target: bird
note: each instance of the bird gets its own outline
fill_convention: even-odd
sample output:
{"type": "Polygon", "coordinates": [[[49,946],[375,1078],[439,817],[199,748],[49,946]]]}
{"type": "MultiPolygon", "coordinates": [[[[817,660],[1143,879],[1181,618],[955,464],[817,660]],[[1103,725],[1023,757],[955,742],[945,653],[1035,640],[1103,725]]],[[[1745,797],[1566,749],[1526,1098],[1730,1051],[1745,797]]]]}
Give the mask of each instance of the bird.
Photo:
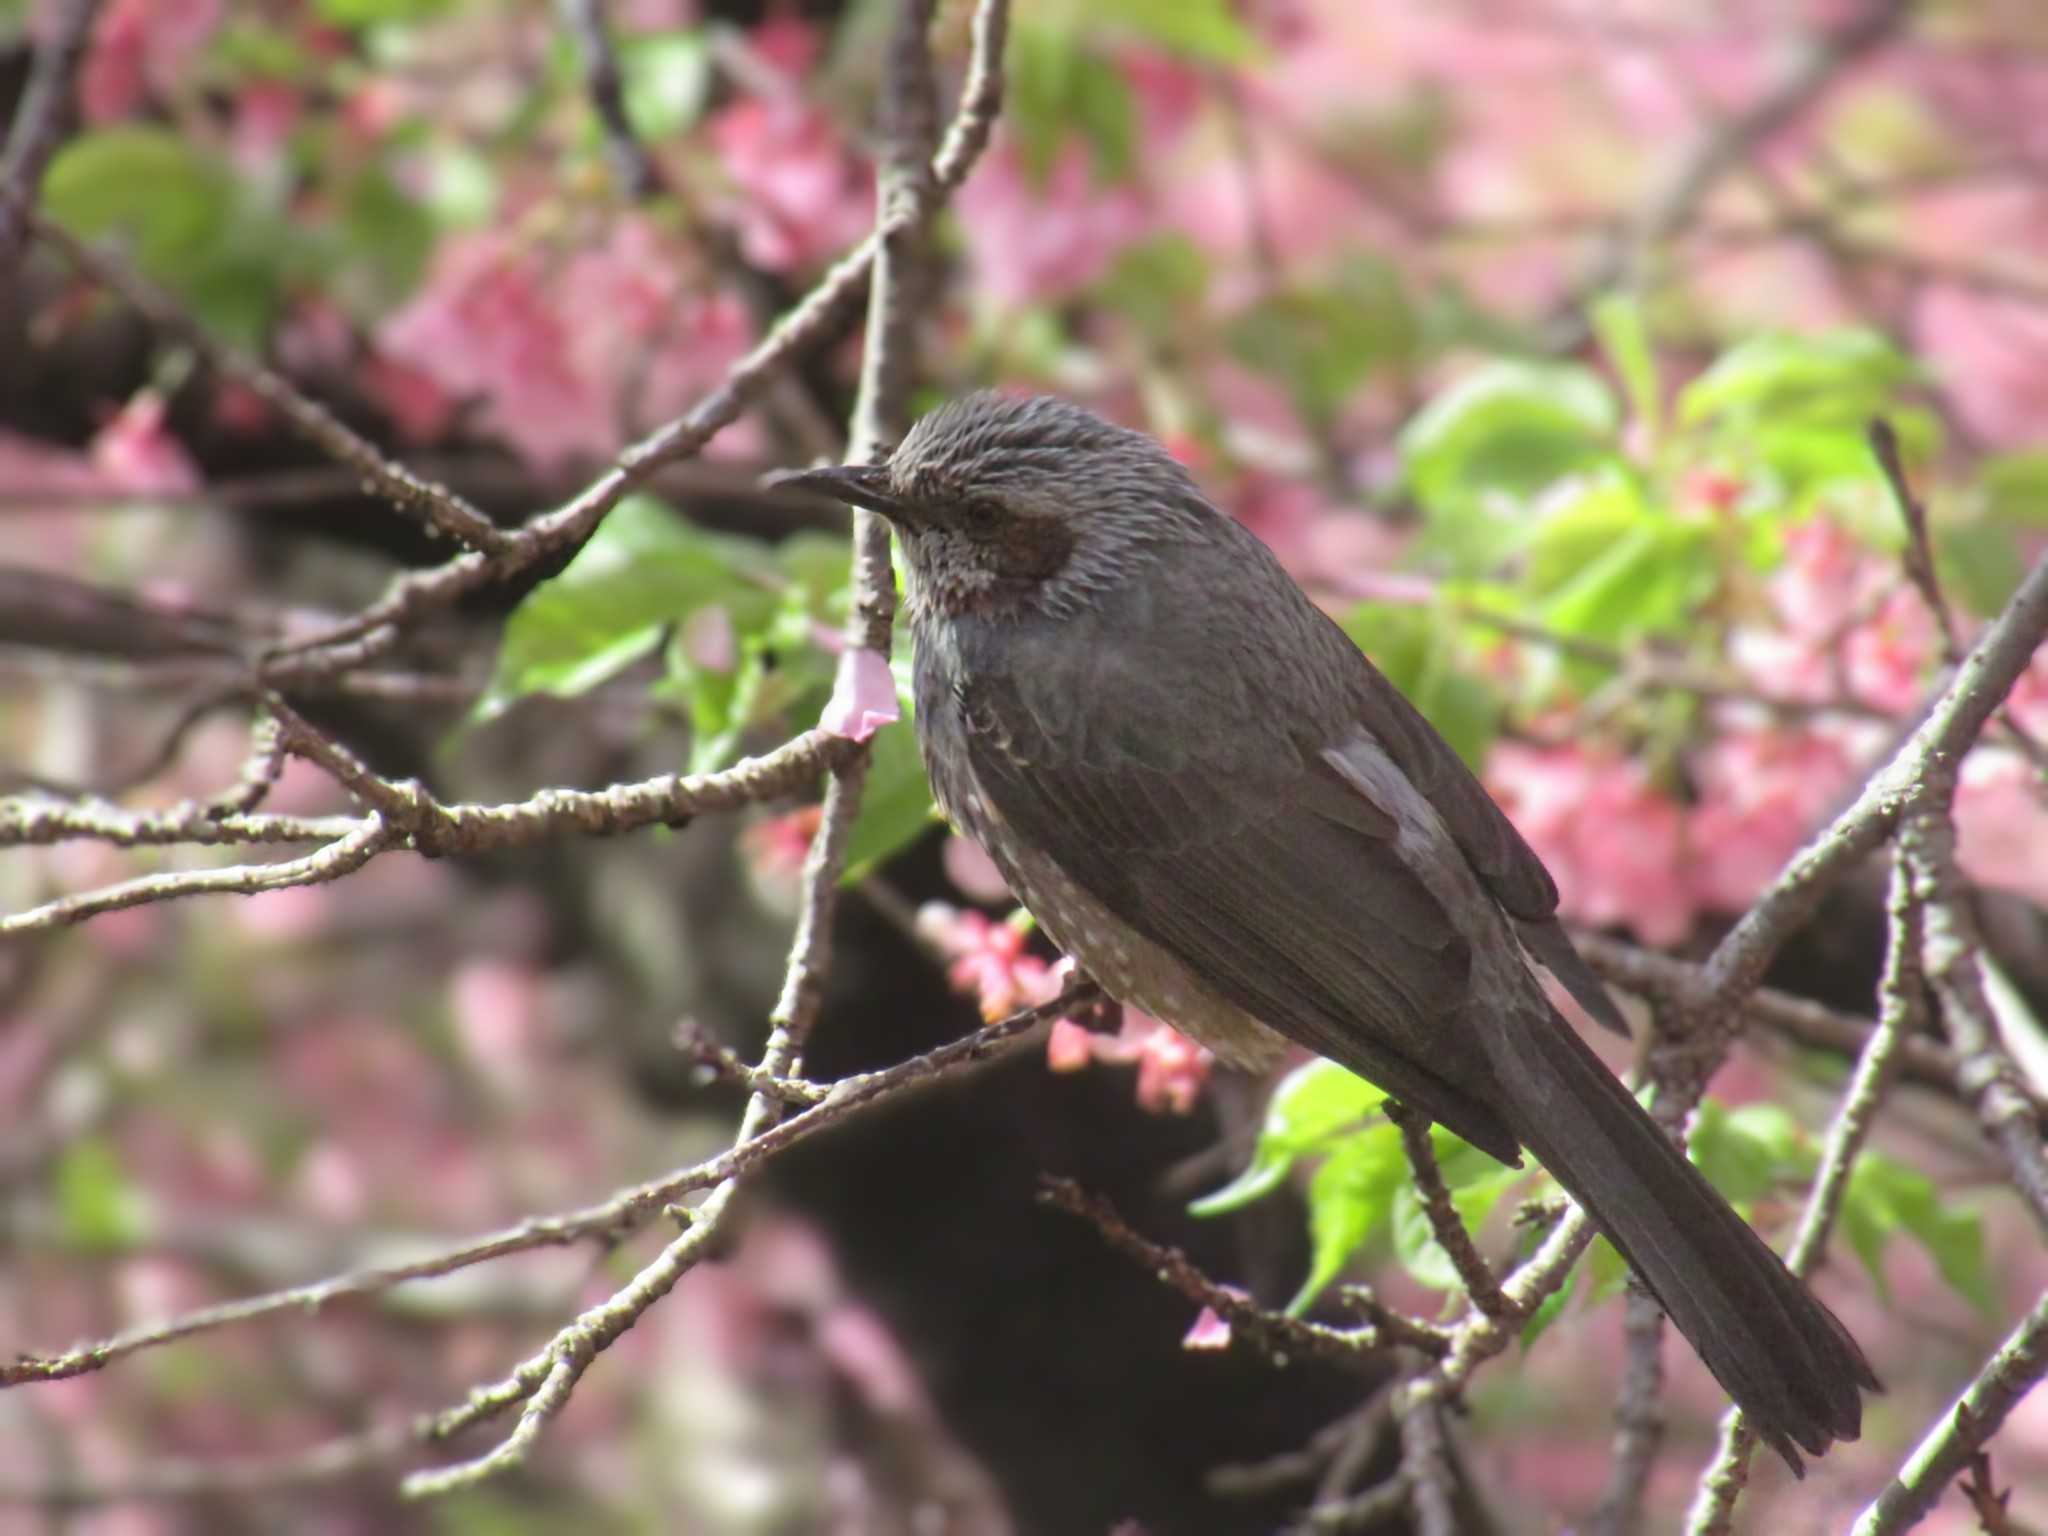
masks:
{"type": "Polygon", "coordinates": [[[1855,1339],[1699,1172],[1549,1000],[1546,973],[1600,1025],[1627,1035],[1621,1012],[1558,921],[1559,890],[1543,863],[1460,757],[1248,529],[1208,500],[1186,468],[1153,439],[1060,398],[979,391],[922,415],[882,462],[785,472],[777,482],[868,509],[888,520],[902,547],[914,654],[914,724],[936,805],[987,853],[1044,932],[1112,997],[1172,1024],[1239,1069],[1269,1071],[1291,1040],[1349,1070],[1509,1166],[1530,1151],[1608,1237],[1760,1436],[1792,1467],[1860,1434],[1863,1391],[1882,1390],[1855,1339]]]}

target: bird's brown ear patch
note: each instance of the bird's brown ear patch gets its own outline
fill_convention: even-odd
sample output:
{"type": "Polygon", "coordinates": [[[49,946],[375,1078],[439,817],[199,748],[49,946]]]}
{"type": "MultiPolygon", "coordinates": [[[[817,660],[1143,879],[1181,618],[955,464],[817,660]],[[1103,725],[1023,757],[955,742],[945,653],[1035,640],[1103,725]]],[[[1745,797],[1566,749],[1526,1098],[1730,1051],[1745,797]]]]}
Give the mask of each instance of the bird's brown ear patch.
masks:
{"type": "Polygon", "coordinates": [[[1054,517],[1010,515],[992,519],[987,538],[995,547],[997,569],[1004,578],[1032,582],[1044,581],[1058,574],[1070,560],[1076,541],[1066,521],[1054,517]]]}

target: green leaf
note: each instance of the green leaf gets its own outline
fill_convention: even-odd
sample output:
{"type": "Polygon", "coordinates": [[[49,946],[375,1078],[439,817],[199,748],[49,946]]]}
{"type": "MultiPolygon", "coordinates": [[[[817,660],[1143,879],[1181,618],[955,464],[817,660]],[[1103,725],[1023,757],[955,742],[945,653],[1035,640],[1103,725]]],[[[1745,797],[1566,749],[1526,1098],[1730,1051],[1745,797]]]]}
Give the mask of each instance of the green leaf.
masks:
{"type": "Polygon", "coordinates": [[[1106,306],[1129,320],[1139,331],[1160,343],[1186,337],[1191,316],[1200,315],[1209,281],[1209,262],[1200,248],[1184,236],[1167,232],[1125,249],[1096,288],[1106,306]]]}
{"type": "Polygon", "coordinates": [[[1649,633],[1682,629],[1697,605],[1713,592],[1718,578],[1710,526],[1653,512],[1643,501],[1635,479],[1617,468],[1587,479],[1572,496],[1550,509],[1535,529],[1528,551],[1528,584],[1542,599],[1542,622],[1561,633],[1612,642],[1627,642],[1649,633]]]}
{"type": "Polygon", "coordinates": [[[340,224],[345,259],[339,262],[332,281],[346,289],[350,304],[361,312],[377,316],[400,301],[415,288],[431,252],[436,230],[430,213],[405,193],[381,167],[372,167],[353,179],[343,195],[340,224]]]}
{"type": "Polygon", "coordinates": [[[1616,293],[1595,301],[1591,313],[1594,331],[1606,359],[1621,382],[1633,416],[1654,439],[1662,429],[1662,388],[1642,306],[1634,296],[1616,293]]]}
{"type": "Polygon", "coordinates": [[[1942,525],[1934,537],[1937,567],[1946,590],[1960,599],[1967,610],[1978,615],[1997,614],[2016,591],[2027,570],[2016,529],[1985,520],[1973,523],[1942,525]]]}
{"type": "Polygon", "coordinates": [[[1882,1296],[1888,1296],[1882,1265],[1884,1248],[1894,1232],[1903,1230],[1922,1244],[1951,1288],[1987,1316],[1996,1316],[1997,1306],[1988,1271],[1981,1220],[1977,1213],[1945,1205],[1940,1192],[1929,1177],[1879,1152],[1865,1152],[1852,1169],[1841,1212],[1842,1228],[1882,1296]]]}
{"type": "Polygon", "coordinates": [[[140,271],[171,289],[200,312],[200,318],[237,345],[254,345],[267,330],[282,272],[291,256],[288,228],[244,200],[225,164],[205,149],[166,129],[128,124],[83,136],[68,144],[52,162],[44,187],[44,207],[51,217],[89,241],[117,231],[125,236],[140,271]]]}
{"type": "Polygon", "coordinates": [[[758,628],[775,609],[771,556],[758,542],[708,533],[681,520],[651,497],[634,496],[624,499],[562,572],[532,589],[508,619],[492,684],[477,707],[476,718],[487,719],[518,697],[541,691],[570,697],[602,682],[655,648],[663,626],[714,600],[726,605],[740,634],[758,628]]]}
{"type": "Polygon", "coordinates": [[[1981,463],[1976,480],[1984,518],[2020,527],[2035,528],[2048,525],[2048,450],[2027,450],[1993,456],[1981,463]]]}
{"type": "Polygon", "coordinates": [[[1249,1203],[1278,1185],[1297,1158],[1320,1149],[1333,1135],[1357,1126],[1378,1111],[1386,1096],[1383,1090],[1320,1057],[1293,1070],[1273,1089],[1249,1167],[1231,1183],[1190,1205],[1190,1213],[1198,1217],[1215,1216],[1249,1203]]]}
{"type": "Polygon", "coordinates": [[[1388,1218],[1406,1163],[1397,1128],[1383,1122],[1339,1141],[1311,1179],[1308,1194],[1312,1256],[1310,1274],[1285,1310],[1290,1317],[1302,1315],[1377,1228],[1388,1218]]]}
{"type": "Polygon", "coordinates": [[[705,35],[693,29],[653,33],[621,40],[617,47],[624,111],[634,135],[643,142],[655,145],[681,134],[699,119],[708,100],[713,74],[705,35]]]}
{"type": "Polygon", "coordinates": [[[1517,507],[1497,508],[1494,502],[1524,503],[1565,476],[1615,459],[1618,410],[1614,397],[1597,375],[1581,367],[1509,360],[1484,365],[1441,393],[1409,422],[1398,439],[1407,485],[1434,521],[1448,520],[1467,549],[1511,543],[1519,530],[1509,521],[1517,507]],[[1500,525],[1476,538],[1470,524],[1476,518],[1500,525]]]}
{"type": "Polygon", "coordinates": [[[860,810],[849,838],[845,881],[858,881],[889,856],[901,850],[930,828],[937,816],[916,740],[909,723],[907,703],[903,722],[882,728],[873,739],[870,767],[860,810]]]}
{"type": "Polygon", "coordinates": [[[452,10],[454,0],[314,0],[314,12],[321,19],[336,26],[358,28],[390,24],[411,24],[432,20],[452,10]]]}
{"type": "Polygon", "coordinates": [[[1768,421],[1777,426],[1839,426],[1861,432],[1867,420],[1890,404],[1902,389],[1919,378],[1922,370],[1876,331],[1844,327],[1814,334],[1771,333],[1750,338],[1726,353],[1679,394],[1679,421],[1691,427],[1714,421],[1735,424],[1768,421]]]}
{"type": "Polygon", "coordinates": [[[1808,1176],[1816,1160],[1811,1145],[1792,1117],[1778,1105],[1752,1104],[1732,1110],[1710,1097],[1702,1102],[1689,1141],[1689,1156],[1728,1201],[1741,1207],[1752,1204],[1780,1186],[1808,1176]]]}
{"type": "Polygon", "coordinates": [[[1450,614],[1441,608],[1367,602],[1353,609],[1342,621],[1346,632],[1472,767],[1482,764],[1498,731],[1501,705],[1489,687],[1459,667],[1455,624],[1450,614]]]}
{"type": "Polygon", "coordinates": [[[1340,265],[1324,286],[1292,288],[1262,299],[1233,320],[1226,334],[1231,349],[1246,365],[1277,380],[1288,389],[1298,410],[1311,422],[1328,422],[1380,367],[1409,363],[1420,344],[1420,328],[1397,269],[1376,257],[1354,256],[1340,265]]]}
{"type": "Polygon", "coordinates": [[[1630,1270],[1619,1252],[1604,1235],[1597,1235],[1587,1249],[1585,1268],[1589,1278],[1587,1297],[1589,1305],[1601,1302],[1624,1292],[1630,1270]]]}
{"type": "Polygon", "coordinates": [[[1558,1288],[1540,1302],[1521,1330],[1520,1345],[1526,1353],[1562,1314],[1579,1286],[1581,1269],[1575,1267],[1570,1277],[1558,1288]]]}
{"type": "Polygon", "coordinates": [[[1022,20],[1013,25],[1009,48],[1007,112],[1027,173],[1041,182],[1049,174],[1070,134],[1079,133],[1090,149],[1099,181],[1114,182],[1129,177],[1137,140],[1137,115],[1128,80],[1115,64],[1097,54],[1078,33],[1022,20]]]}
{"type": "Polygon", "coordinates": [[[1089,0],[1086,13],[1092,23],[1123,30],[1162,48],[1207,62],[1228,64],[1249,59],[1258,49],[1255,37],[1236,16],[1229,0],[1089,0]]]}
{"type": "Polygon", "coordinates": [[[60,1230],[67,1244],[96,1253],[115,1253],[132,1249],[141,1238],[144,1224],[144,1199],[133,1186],[112,1143],[102,1136],[87,1136],[68,1145],[54,1170],[53,1182],[60,1230]]]}

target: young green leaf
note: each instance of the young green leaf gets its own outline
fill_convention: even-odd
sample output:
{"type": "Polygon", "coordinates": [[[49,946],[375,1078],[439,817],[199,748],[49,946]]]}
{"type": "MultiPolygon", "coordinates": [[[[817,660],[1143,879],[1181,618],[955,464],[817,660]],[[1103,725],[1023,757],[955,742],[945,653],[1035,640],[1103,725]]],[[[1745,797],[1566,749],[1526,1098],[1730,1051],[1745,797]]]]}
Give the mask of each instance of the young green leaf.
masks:
{"type": "Polygon", "coordinates": [[[1883,1251],[1893,1233],[1903,1230],[1922,1244],[1951,1288],[1988,1316],[1995,1315],[1996,1305],[1985,1255],[1981,1219],[1977,1213],[1943,1205],[1941,1194],[1929,1177],[1879,1152],[1865,1152],[1852,1169],[1841,1212],[1842,1229],[1881,1294],[1889,1297],[1883,1270],[1883,1251]]]}
{"type": "Polygon", "coordinates": [[[1312,1249],[1311,1272],[1286,1309],[1289,1316],[1300,1316],[1338,1275],[1350,1259],[1389,1215],[1406,1163],[1398,1129],[1383,1121],[1338,1142],[1310,1181],[1308,1195],[1312,1249]]]}
{"type": "Polygon", "coordinates": [[[1386,1096],[1384,1091],[1320,1057],[1292,1070],[1273,1090],[1252,1159],[1244,1172],[1224,1187],[1189,1205],[1190,1214],[1204,1218],[1235,1210],[1269,1192],[1283,1180],[1297,1158],[1317,1150],[1339,1133],[1359,1125],[1378,1111],[1386,1096]]]}
{"type": "Polygon", "coordinates": [[[508,618],[492,683],[477,707],[477,718],[489,718],[515,699],[539,691],[570,697],[597,685],[655,648],[663,626],[713,601],[725,604],[740,635],[758,628],[776,610],[773,564],[764,546],[751,541],[712,534],[684,522],[652,497],[634,496],[624,499],[562,572],[534,588],[508,618]]]}

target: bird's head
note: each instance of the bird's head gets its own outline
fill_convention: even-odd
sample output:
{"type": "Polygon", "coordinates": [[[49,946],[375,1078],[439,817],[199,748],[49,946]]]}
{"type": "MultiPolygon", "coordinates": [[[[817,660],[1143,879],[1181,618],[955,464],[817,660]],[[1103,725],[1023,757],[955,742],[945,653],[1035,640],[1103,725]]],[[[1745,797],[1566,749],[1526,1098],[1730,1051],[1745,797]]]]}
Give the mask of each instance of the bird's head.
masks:
{"type": "Polygon", "coordinates": [[[1216,517],[1182,466],[1149,437],[1111,424],[1084,408],[1050,397],[1021,398],[983,391],[947,404],[920,418],[884,464],[819,468],[778,476],[773,483],[812,491],[875,511],[890,521],[903,541],[916,602],[945,613],[1069,609],[1118,584],[1164,537],[1195,531],[1216,517]]]}

